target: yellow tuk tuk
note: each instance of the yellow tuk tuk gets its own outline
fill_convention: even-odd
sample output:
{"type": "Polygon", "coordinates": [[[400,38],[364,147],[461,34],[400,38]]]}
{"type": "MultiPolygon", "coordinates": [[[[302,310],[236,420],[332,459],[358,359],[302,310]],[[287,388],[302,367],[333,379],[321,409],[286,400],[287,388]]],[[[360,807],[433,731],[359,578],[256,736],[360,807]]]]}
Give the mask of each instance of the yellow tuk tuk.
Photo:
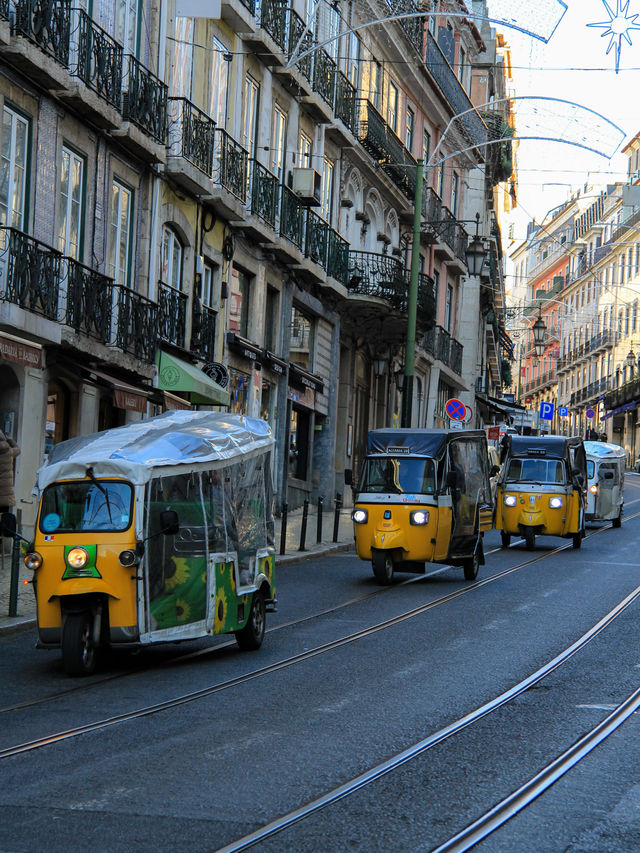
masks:
{"type": "Polygon", "coordinates": [[[585,534],[585,516],[587,464],[583,440],[579,437],[504,435],[501,456],[502,465],[497,484],[495,527],[501,531],[502,547],[509,547],[512,535],[522,535],[528,550],[534,550],[536,535],[547,535],[571,538],[575,549],[580,548],[585,534]]]}
{"type": "MultiPolygon", "coordinates": [[[[358,558],[371,561],[374,575],[380,583],[390,584],[395,571],[424,572],[427,561],[463,567],[466,580],[475,580],[480,564],[484,563],[482,540],[484,531],[491,529],[493,509],[489,479],[489,466],[486,435],[483,430],[380,429],[369,432],[366,457],[354,493],[353,522],[358,558]]],[[[347,471],[347,483],[352,479],[347,471]]]]}

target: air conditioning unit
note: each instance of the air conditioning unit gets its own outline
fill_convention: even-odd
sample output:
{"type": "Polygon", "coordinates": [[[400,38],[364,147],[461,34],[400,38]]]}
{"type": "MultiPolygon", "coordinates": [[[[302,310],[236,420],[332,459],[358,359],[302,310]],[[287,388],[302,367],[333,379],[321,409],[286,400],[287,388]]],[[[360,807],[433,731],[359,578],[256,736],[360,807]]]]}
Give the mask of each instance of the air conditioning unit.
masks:
{"type": "Polygon", "coordinates": [[[311,168],[294,168],[292,171],[292,189],[296,196],[301,203],[308,206],[321,206],[321,195],[322,177],[320,173],[311,168]]]}

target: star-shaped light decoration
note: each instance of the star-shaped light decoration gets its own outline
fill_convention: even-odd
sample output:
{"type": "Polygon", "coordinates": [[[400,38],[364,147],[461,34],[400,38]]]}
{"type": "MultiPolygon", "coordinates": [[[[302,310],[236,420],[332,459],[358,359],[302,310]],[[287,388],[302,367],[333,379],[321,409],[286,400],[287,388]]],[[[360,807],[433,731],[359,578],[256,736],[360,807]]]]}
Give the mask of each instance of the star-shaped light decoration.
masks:
{"type": "Polygon", "coordinates": [[[610,36],[609,44],[606,52],[607,56],[613,48],[615,55],[615,71],[619,73],[620,57],[623,37],[631,46],[632,42],[629,34],[631,30],[640,30],[640,25],[635,23],[638,14],[627,15],[630,0],[616,0],[615,12],[606,0],[602,1],[610,17],[610,21],[604,22],[587,24],[587,26],[604,29],[602,36],[610,36]]]}

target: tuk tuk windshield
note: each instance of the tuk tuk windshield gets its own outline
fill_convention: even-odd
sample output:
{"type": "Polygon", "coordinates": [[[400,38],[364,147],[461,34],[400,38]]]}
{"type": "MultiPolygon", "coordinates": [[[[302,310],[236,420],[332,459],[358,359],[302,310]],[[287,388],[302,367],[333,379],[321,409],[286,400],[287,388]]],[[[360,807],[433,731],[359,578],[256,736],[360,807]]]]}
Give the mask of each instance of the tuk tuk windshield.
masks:
{"type": "Polygon", "coordinates": [[[566,484],[564,461],[557,459],[542,459],[512,458],[509,462],[506,477],[506,483],[529,482],[547,484],[566,484]]]}
{"type": "Polygon", "coordinates": [[[95,481],[76,481],[55,483],[47,487],[43,492],[39,526],[43,533],[59,533],[83,531],[124,531],[130,526],[132,518],[132,504],[133,490],[129,483],[104,480],[95,481]]]}
{"type": "Polygon", "coordinates": [[[363,468],[359,491],[372,493],[423,494],[435,494],[435,468],[434,461],[428,458],[386,457],[370,457],[365,460],[363,468]]]}

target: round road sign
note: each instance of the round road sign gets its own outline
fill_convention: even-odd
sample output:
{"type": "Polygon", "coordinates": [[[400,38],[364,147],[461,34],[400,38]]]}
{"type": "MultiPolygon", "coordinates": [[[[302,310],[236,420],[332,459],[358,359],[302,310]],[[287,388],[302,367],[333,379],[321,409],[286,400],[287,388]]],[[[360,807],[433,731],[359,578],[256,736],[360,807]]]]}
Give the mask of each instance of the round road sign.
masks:
{"type": "Polygon", "coordinates": [[[592,419],[595,417],[595,413],[594,409],[590,408],[586,410],[586,416],[587,418],[592,419]]]}
{"type": "Polygon", "coordinates": [[[464,403],[455,398],[451,398],[446,403],[445,408],[448,415],[451,419],[458,421],[463,421],[466,414],[466,408],[464,403]]]}

